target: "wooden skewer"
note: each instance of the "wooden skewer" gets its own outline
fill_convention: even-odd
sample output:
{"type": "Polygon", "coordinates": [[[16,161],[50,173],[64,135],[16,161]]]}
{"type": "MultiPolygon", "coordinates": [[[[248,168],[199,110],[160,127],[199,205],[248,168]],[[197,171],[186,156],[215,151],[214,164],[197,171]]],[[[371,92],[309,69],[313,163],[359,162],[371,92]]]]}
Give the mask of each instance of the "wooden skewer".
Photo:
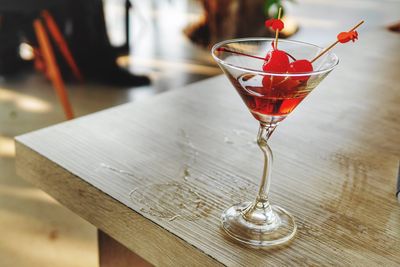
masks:
{"type": "MultiPolygon", "coordinates": [[[[340,42],[339,41],[338,39],[337,41],[333,43],[328,47],[326,48],[318,55],[312,60],[311,59],[311,63],[315,62],[315,61],[331,49],[340,42]]],[[[365,22],[364,21],[363,19],[362,21],[361,21],[351,29],[348,32],[354,31],[356,29],[365,22]]]]}
{"type": "MultiPolygon", "coordinates": [[[[278,41],[279,29],[277,29],[275,33],[275,49],[279,48],[278,47],[278,41]]],[[[282,9],[283,8],[279,7],[278,14],[278,19],[281,19],[281,15],[282,9]]]]}

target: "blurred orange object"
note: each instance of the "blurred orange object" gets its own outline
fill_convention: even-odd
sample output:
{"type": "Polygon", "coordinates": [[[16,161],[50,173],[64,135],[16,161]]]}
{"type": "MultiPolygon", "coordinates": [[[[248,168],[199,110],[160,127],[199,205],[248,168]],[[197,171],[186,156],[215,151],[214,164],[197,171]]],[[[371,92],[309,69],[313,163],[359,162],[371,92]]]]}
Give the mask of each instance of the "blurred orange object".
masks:
{"type": "MultiPolygon", "coordinates": [[[[45,65],[45,71],[50,79],[60,100],[64,110],[67,119],[73,119],[74,117],[72,109],[64,84],[60,71],[55,58],[54,53],[44,26],[40,18],[34,20],[33,25],[38,41],[39,47],[39,51],[45,65]]],[[[40,58],[36,64],[38,68],[43,68],[40,63],[40,58]]]]}
{"type": "Polygon", "coordinates": [[[42,16],[45,22],[51,36],[56,43],[62,54],[72,71],[74,75],[77,80],[82,82],[83,78],[81,73],[69,49],[67,44],[58,27],[55,21],[51,15],[47,10],[45,10],[41,12],[41,16],[42,16]]]}

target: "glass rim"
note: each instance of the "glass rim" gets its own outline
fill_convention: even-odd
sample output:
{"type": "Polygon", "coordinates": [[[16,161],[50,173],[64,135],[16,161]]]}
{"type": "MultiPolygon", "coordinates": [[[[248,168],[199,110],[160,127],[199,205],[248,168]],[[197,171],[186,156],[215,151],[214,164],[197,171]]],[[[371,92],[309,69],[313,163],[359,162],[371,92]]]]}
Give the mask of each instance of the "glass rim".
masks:
{"type": "MultiPolygon", "coordinates": [[[[290,77],[309,76],[321,74],[328,72],[334,69],[339,63],[339,59],[337,55],[331,51],[327,52],[333,56],[335,60],[333,64],[327,68],[321,69],[315,71],[298,73],[283,73],[269,72],[236,66],[238,65],[228,63],[217,56],[215,54],[216,49],[221,47],[227,44],[234,43],[238,43],[248,41],[271,41],[275,40],[274,38],[254,37],[248,37],[246,38],[238,38],[225,40],[217,43],[211,48],[211,53],[215,61],[220,64],[228,66],[237,70],[249,72],[256,74],[263,75],[279,76],[290,77]]],[[[309,43],[300,41],[292,40],[281,40],[280,38],[279,42],[298,44],[306,45],[318,48],[323,50],[323,48],[319,46],[309,43]]]]}

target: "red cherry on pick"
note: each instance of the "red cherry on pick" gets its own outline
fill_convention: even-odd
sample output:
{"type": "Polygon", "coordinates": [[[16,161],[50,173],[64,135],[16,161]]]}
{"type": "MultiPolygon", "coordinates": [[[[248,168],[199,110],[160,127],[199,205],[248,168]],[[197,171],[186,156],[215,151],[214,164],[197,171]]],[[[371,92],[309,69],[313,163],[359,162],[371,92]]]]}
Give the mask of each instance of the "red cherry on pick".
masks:
{"type": "MultiPolygon", "coordinates": [[[[304,73],[311,72],[313,71],[313,67],[311,62],[307,60],[303,59],[304,60],[297,60],[289,64],[288,71],[288,73],[304,73]]],[[[310,76],[292,76],[291,79],[295,80],[304,81],[308,80],[310,76]]]]}
{"type": "Polygon", "coordinates": [[[289,58],[285,52],[280,50],[273,50],[267,53],[265,60],[266,60],[263,66],[263,70],[266,72],[284,73],[288,70],[289,64],[289,58]]]}
{"type": "MultiPolygon", "coordinates": [[[[286,73],[289,67],[289,58],[285,52],[277,49],[269,52],[266,56],[265,60],[266,60],[263,66],[263,71],[267,72],[280,73],[286,73]]],[[[282,76],[277,76],[265,75],[262,82],[264,88],[271,88],[271,86],[275,85],[280,82],[286,77],[282,76]]]]}
{"type": "Polygon", "coordinates": [[[275,31],[277,30],[281,31],[284,27],[284,24],[282,20],[280,19],[273,19],[275,18],[267,20],[265,21],[265,25],[268,29],[269,27],[271,28],[275,31]]]}
{"type": "Polygon", "coordinates": [[[350,41],[350,40],[354,42],[358,39],[358,32],[354,30],[352,31],[346,32],[342,32],[337,35],[337,38],[340,43],[346,43],[350,41]]]}

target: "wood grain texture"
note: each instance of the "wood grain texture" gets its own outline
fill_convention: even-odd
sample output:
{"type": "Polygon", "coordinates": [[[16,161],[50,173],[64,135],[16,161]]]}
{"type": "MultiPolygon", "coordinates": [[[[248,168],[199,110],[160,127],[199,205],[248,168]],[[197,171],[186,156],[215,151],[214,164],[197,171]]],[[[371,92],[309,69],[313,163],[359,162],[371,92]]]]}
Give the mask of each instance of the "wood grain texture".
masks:
{"type": "Polygon", "coordinates": [[[288,246],[267,251],[250,249],[237,244],[226,238],[219,226],[219,217],[223,209],[241,200],[251,199],[255,196],[262,167],[262,156],[254,142],[258,126],[224,76],[218,77],[155,97],[148,101],[121,106],[21,136],[17,138],[17,169],[20,175],[31,181],[75,212],[151,263],[156,266],[212,266],[216,265],[239,266],[323,265],[362,266],[375,265],[396,266],[400,265],[400,209],[394,195],[400,149],[399,138],[400,93],[398,89],[400,59],[397,54],[390,56],[385,51],[395,51],[400,44],[400,39],[390,34],[373,29],[364,35],[357,48],[340,48],[342,63],[278,128],[270,141],[275,160],[271,190],[271,202],[286,208],[295,216],[299,228],[297,238],[288,246]],[[386,41],[377,46],[374,41],[378,38],[386,41]]]}

